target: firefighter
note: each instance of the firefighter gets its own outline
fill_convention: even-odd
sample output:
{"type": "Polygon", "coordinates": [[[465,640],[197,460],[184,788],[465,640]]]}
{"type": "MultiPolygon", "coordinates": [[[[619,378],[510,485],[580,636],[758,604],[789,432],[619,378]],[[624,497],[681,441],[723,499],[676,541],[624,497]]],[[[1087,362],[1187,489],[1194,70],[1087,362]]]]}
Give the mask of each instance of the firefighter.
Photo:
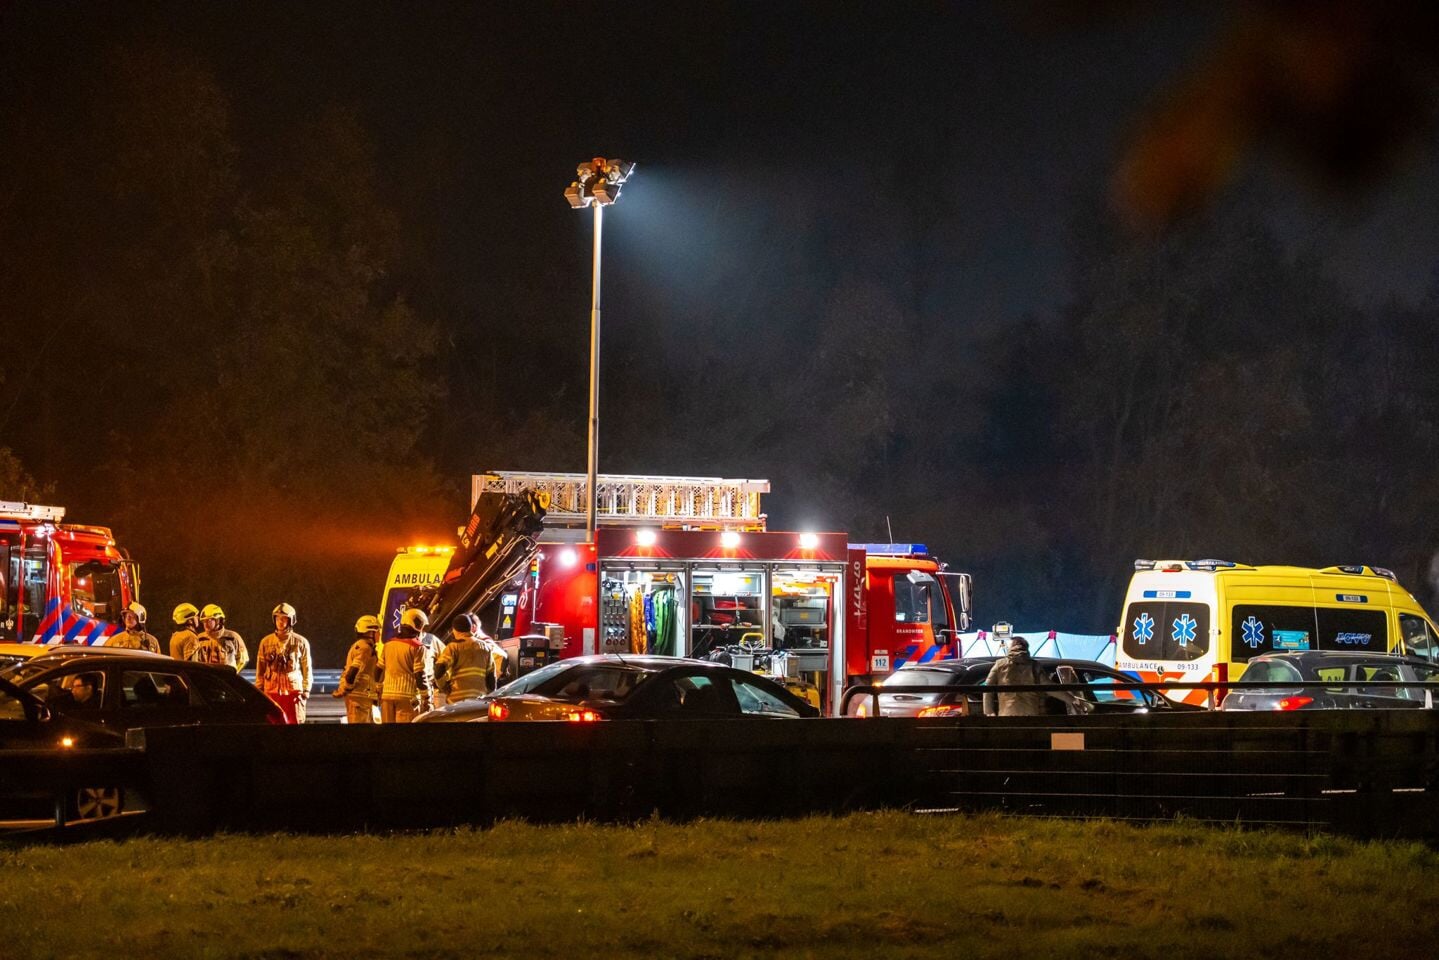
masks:
{"type": "Polygon", "coordinates": [[[204,631],[199,637],[192,653],[192,659],[203,662],[225,664],[231,666],[239,673],[249,661],[248,650],[241,636],[236,632],[225,628],[226,618],[223,609],[217,604],[210,603],[204,607],[200,615],[204,631]]]}
{"type": "Polygon", "coordinates": [[[345,698],[346,722],[350,724],[369,724],[374,722],[374,711],[380,692],[381,670],[377,646],[381,625],[379,619],[372,615],[363,615],[355,623],[356,639],[349,650],[340,682],[332,696],[345,698]]]}
{"type": "Polygon", "coordinates": [[[486,634],[473,614],[465,613],[455,618],[452,625],[452,641],[445,646],[436,663],[436,676],[446,689],[450,703],[478,698],[493,690],[503,675],[506,656],[502,649],[486,634]]]}
{"type": "Polygon", "coordinates": [[[426,709],[436,709],[447,703],[447,698],[438,681],[437,665],[439,657],[447,643],[447,639],[443,639],[426,629],[422,629],[418,638],[424,652],[425,673],[429,692],[429,700],[426,709]]]}
{"type": "Polygon", "coordinates": [[[312,688],[310,645],[307,639],[293,630],[297,615],[294,606],[282,601],[271,611],[275,631],[262,639],[256,654],[256,686],[277,703],[293,723],[303,723],[305,719],[305,705],[312,688]]]}
{"type": "Polygon", "coordinates": [[[198,640],[199,620],[200,609],[188,602],[176,605],[171,617],[176,627],[169,641],[169,654],[173,659],[187,660],[191,659],[195,645],[198,640]]]}
{"type": "Polygon", "coordinates": [[[147,619],[147,610],[137,602],[132,602],[122,611],[121,618],[124,629],[108,638],[104,645],[117,648],[145,650],[151,652],[160,653],[159,640],[143,629],[147,619]]]}
{"type": "Polygon", "coordinates": [[[380,703],[382,723],[407,723],[429,706],[429,681],[426,671],[425,652],[420,637],[428,626],[428,617],[422,610],[408,608],[402,614],[397,637],[383,644],[381,654],[383,681],[380,703]]]}

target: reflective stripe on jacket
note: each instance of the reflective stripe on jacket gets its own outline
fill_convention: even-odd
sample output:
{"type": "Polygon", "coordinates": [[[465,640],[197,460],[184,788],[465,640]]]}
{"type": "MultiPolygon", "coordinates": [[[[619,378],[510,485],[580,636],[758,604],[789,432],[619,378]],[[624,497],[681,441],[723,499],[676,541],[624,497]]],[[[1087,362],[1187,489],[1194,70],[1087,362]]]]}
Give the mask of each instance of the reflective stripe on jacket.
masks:
{"type": "Polygon", "coordinates": [[[310,659],[310,646],[307,639],[292,630],[283,641],[275,632],[263,638],[257,651],[256,685],[266,694],[279,694],[296,692],[308,694],[311,690],[312,682],[310,659]]]}
{"type": "Polygon", "coordinates": [[[425,671],[425,650],[416,638],[396,638],[383,643],[382,654],[384,674],[381,699],[409,701],[428,694],[428,686],[425,671]]]}

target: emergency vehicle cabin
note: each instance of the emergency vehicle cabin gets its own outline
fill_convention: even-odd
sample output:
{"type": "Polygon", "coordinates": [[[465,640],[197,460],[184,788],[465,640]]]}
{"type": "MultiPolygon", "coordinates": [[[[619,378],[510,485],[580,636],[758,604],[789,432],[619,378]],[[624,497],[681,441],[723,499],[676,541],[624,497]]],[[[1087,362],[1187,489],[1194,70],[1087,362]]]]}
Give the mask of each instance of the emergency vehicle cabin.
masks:
{"type": "MultiPolygon", "coordinates": [[[[703,658],[723,649],[737,667],[751,668],[762,650],[772,675],[807,680],[820,689],[822,704],[837,704],[845,686],[881,677],[907,661],[959,655],[957,634],[968,625],[970,582],[968,575],[949,573],[919,545],[850,544],[845,533],[769,532],[759,499],[770,487],[764,480],[613,475],[599,476],[596,542],[585,542],[586,479],[585,475],[496,472],[473,477],[472,503],[484,492],[515,493],[530,489],[550,498],[538,551],[528,570],[503,591],[496,609],[480,611],[485,626],[511,653],[519,674],[559,658],[597,653],[640,653],[703,658]]],[[[429,549],[397,554],[383,605],[388,637],[407,594],[398,579],[441,578],[448,560],[429,549]]]]}
{"type": "MultiPolygon", "coordinates": [[[[1433,660],[1439,659],[1439,634],[1432,619],[1389,570],[1359,565],[1316,569],[1287,566],[1252,566],[1217,560],[1137,560],[1116,636],[1120,638],[1116,666],[1147,681],[1176,680],[1183,682],[1239,680],[1251,658],[1267,653],[1314,650],[1405,653],[1433,660]]],[[[1204,702],[1204,691],[1174,691],[1174,695],[1190,702],[1204,702]]]]}
{"type": "Polygon", "coordinates": [[[119,630],[120,614],[128,604],[139,599],[139,567],[116,545],[111,531],[106,527],[63,523],[65,508],[0,500],[0,641],[96,644],[119,630]]]}

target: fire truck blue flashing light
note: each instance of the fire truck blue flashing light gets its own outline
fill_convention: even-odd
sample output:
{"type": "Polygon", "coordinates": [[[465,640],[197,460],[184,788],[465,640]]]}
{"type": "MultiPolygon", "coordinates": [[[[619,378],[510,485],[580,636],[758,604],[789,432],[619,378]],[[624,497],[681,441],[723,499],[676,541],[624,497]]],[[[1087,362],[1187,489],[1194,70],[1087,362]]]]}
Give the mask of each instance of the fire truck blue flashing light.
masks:
{"type": "Polygon", "coordinates": [[[872,544],[858,544],[852,543],[847,545],[850,550],[861,550],[870,555],[884,555],[903,556],[928,555],[927,545],[918,543],[872,544]]]}

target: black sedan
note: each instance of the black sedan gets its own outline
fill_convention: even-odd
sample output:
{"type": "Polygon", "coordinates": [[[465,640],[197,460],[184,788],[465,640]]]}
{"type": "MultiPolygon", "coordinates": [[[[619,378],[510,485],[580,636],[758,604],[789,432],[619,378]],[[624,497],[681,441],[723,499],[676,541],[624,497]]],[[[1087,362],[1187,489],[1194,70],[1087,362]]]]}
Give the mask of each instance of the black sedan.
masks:
{"type": "Polygon", "coordinates": [[[1439,700],[1439,666],[1426,660],[1403,656],[1332,651],[1312,651],[1261,655],[1250,660],[1240,682],[1289,683],[1322,683],[1326,685],[1304,687],[1234,688],[1222,699],[1221,711],[1345,709],[1399,709],[1432,708],[1439,700]],[[1359,681],[1405,682],[1413,685],[1368,687],[1355,685],[1359,681]]]}
{"type": "Polygon", "coordinates": [[[416,722],[495,721],[555,721],[584,722],[625,719],[794,719],[819,716],[816,709],[765,677],[709,661],[650,656],[598,655],[561,660],[517,679],[481,699],[451,705],[422,716],[416,722]]]}
{"type": "Polygon", "coordinates": [[[107,654],[91,651],[71,656],[62,651],[42,655],[4,671],[3,677],[44,704],[51,715],[87,721],[117,732],[148,726],[168,726],[207,723],[287,723],[281,708],[230,668],[126,651],[107,654]]]}
{"type": "MultiPolygon", "coordinates": [[[[983,685],[997,658],[990,656],[904,665],[882,681],[879,702],[880,717],[947,717],[983,715],[982,691],[924,692],[912,688],[983,685]]],[[[1047,699],[1047,713],[1061,715],[1069,713],[1135,713],[1156,710],[1197,710],[1201,708],[1175,702],[1153,691],[1127,689],[1122,685],[1136,682],[1135,678],[1094,661],[1056,658],[1034,658],[1049,683],[1061,683],[1061,667],[1074,672],[1069,682],[1086,685],[1071,698],[1057,691],[1047,699]]],[[[847,713],[852,716],[873,716],[873,697],[858,695],[851,698],[847,713]]]]}
{"type": "MultiPolygon", "coordinates": [[[[65,751],[92,748],[120,748],[124,746],[124,735],[87,721],[55,714],[42,701],[0,677],[0,765],[6,765],[5,751],[65,751]]],[[[43,782],[31,782],[15,772],[15,758],[11,757],[8,776],[0,777],[0,830],[31,829],[54,823],[54,798],[43,782]]],[[[91,820],[117,815],[126,807],[127,792],[118,786],[80,787],[66,798],[65,815],[70,820],[91,820]]],[[[129,806],[137,805],[131,797],[129,806]]]]}

